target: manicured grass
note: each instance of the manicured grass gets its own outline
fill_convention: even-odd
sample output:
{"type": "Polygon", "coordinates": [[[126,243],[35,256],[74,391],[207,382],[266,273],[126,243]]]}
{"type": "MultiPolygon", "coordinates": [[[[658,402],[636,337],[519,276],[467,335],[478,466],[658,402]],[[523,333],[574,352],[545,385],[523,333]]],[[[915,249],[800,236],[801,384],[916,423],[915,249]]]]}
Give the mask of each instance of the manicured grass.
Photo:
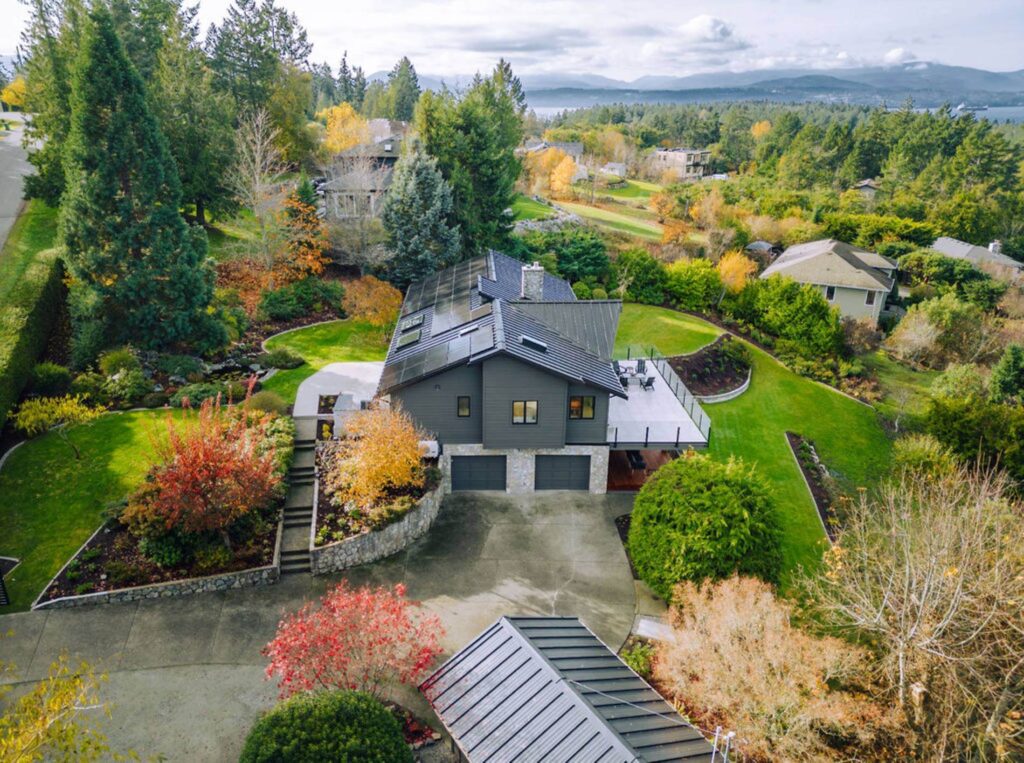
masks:
{"type": "Polygon", "coordinates": [[[26,442],[12,453],[0,472],[0,555],[18,557],[22,562],[7,579],[13,609],[26,610],[52,577],[102,522],[107,504],[125,496],[140,483],[152,462],[154,439],[163,436],[165,410],[106,415],[92,423],[74,428],[68,435],[82,450],[82,460],[76,461],[70,448],[53,432],[26,442]]]}
{"type": "Polygon", "coordinates": [[[515,199],[512,205],[512,209],[515,221],[526,220],[541,220],[546,219],[552,216],[553,212],[550,207],[522,194],[518,194],[515,199]]]}
{"type": "Polygon", "coordinates": [[[58,210],[36,200],[27,203],[25,208],[12,227],[0,255],[0,306],[4,303],[6,295],[19,280],[40,251],[52,248],[55,242],[58,210]]]}
{"type": "MultiPolygon", "coordinates": [[[[712,420],[709,452],[717,458],[740,457],[756,466],[773,483],[783,529],[784,580],[789,580],[799,566],[812,567],[817,564],[826,541],[817,513],[785,438],[785,431],[794,431],[813,441],[820,455],[846,492],[854,493],[858,487],[873,487],[886,470],[892,445],[880,425],[876,410],[793,373],[762,351],[752,346],[753,376],[749,390],[734,401],[703,406],[712,420]]],[[[626,305],[617,340],[618,344],[643,344],[654,341],[665,355],[703,344],[718,331],[711,324],[664,309],[626,305]],[[686,322],[674,323],[675,316],[686,318],[686,322]]]]}
{"type": "Polygon", "coordinates": [[[227,259],[236,253],[240,248],[241,243],[247,240],[256,238],[258,234],[255,220],[250,212],[246,210],[237,217],[231,220],[225,221],[218,220],[206,229],[209,245],[209,253],[215,260],[220,261],[227,259]]]}
{"type": "Polygon", "coordinates": [[[637,180],[626,180],[626,187],[600,189],[599,195],[605,195],[620,199],[630,199],[647,200],[652,195],[663,190],[662,186],[658,184],[637,180]]]}
{"type": "Polygon", "coordinates": [[[916,415],[924,413],[929,399],[929,389],[936,378],[941,374],[937,371],[917,371],[892,359],[882,350],[859,357],[866,368],[875,372],[884,398],[875,405],[881,412],[891,419],[897,416],[916,415]]]}
{"type": "Polygon", "coordinates": [[[279,371],[265,383],[264,388],[277,392],[288,402],[294,402],[297,390],[302,381],[324,366],[334,362],[383,360],[386,354],[388,338],[386,332],[365,323],[346,319],[308,327],[273,337],[266,343],[268,349],[285,347],[302,356],[307,363],[295,369],[279,371]]]}
{"type": "Polygon", "coordinates": [[[633,215],[611,211],[582,204],[567,202],[558,202],[559,206],[585,219],[590,220],[599,226],[630,235],[654,241],[660,241],[662,237],[662,227],[656,223],[638,219],[633,215]]]}
{"type": "Polygon", "coordinates": [[[661,308],[638,304],[626,304],[620,318],[618,334],[614,351],[616,358],[625,358],[628,347],[632,346],[633,354],[640,348],[647,355],[653,347],[656,354],[671,356],[691,353],[712,342],[723,331],[716,326],[693,316],[661,308]]]}

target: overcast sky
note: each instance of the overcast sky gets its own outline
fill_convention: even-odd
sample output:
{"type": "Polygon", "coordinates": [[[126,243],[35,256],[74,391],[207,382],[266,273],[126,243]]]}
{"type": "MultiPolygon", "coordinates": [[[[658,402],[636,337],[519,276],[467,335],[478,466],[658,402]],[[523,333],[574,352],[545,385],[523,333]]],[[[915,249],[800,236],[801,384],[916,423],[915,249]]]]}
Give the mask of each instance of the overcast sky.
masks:
{"type": "MultiPolygon", "coordinates": [[[[500,55],[510,59],[518,73],[593,73],[626,80],[649,74],[679,76],[708,71],[787,67],[829,68],[910,60],[925,60],[1002,71],[1024,69],[1024,1],[1015,0],[717,0],[708,3],[679,0],[456,0],[446,2],[421,0],[278,0],[280,4],[298,13],[314,44],[314,59],[335,65],[346,48],[350,61],[370,72],[389,68],[400,55],[409,55],[419,72],[450,76],[488,69],[500,55]]],[[[13,53],[26,12],[18,0],[0,0],[5,22],[0,29],[0,53],[13,53]]],[[[200,0],[200,14],[204,28],[222,17],[230,0],[200,0]]]]}

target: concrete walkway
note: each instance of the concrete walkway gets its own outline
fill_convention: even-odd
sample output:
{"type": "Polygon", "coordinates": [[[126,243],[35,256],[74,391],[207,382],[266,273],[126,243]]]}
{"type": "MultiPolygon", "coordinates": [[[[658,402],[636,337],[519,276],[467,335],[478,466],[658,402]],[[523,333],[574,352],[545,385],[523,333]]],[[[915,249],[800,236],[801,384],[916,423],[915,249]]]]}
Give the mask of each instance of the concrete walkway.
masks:
{"type": "Polygon", "coordinates": [[[319,396],[324,395],[352,394],[356,401],[373,399],[383,370],[383,362],[372,361],[368,362],[349,362],[329,364],[306,379],[299,385],[293,410],[294,417],[314,417],[318,415],[319,396]]]}
{"type": "MultiPolygon", "coordinates": [[[[0,133],[0,249],[5,243],[11,228],[21,209],[23,177],[32,170],[27,160],[27,155],[21,144],[23,133],[22,125],[26,115],[18,113],[9,116],[19,122],[12,130],[0,133]]],[[[1,118],[8,115],[0,115],[1,118]]]]}
{"type": "MultiPolygon", "coordinates": [[[[324,578],[290,574],[274,586],[130,604],[16,614],[0,617],[0,631],[14,631],[0,642],[3,658],[16,664],[21,681],[41,678],[62,651],[87,660],[110,675],[102,696],[114,704],[112,719],[102,723],[116,749],[134,749],[145,758],[162,754],[167,761],[236,761],[244,736],[259,714],[273,705],[276,693],[273,684],[264,680],[261,648],[272,638],[280,617],[319,595],[343,575],[324,578]]],[[[459,648],[502,614],[571,614],[580,616],[611,648],[618,648],[629,634],[637,607],[634,586],[613,518],[630,510],[631,496],[555,492],[515,498],[499,494],[458,494],[447,499],[433,529],[408,550],[379,563],[350,571],[346,576],[353,584],[407,584],[410,596],[441,616],[447,631],[443,644],[447,654],[459,648]]],[[[426,706],[413,690],[403,690],[397,699],[426,715],[426,706]]]]}

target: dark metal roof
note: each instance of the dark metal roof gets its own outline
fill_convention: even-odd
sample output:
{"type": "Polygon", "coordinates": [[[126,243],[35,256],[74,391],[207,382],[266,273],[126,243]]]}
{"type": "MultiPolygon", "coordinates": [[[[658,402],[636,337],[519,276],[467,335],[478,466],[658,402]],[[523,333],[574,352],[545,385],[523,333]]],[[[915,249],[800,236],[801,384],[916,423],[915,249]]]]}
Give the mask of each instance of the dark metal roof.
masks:
{"type": "Polygon", "coordinates": [[[595,386],[616,395],[625,396],[609,362],[620,308],[617,302],[578,303],[568,283],[549,274],[544,274],[544,302],[520,301],[523,263],[496,251],[446,269],[409,286],[388,353],[378,390],[382,395],[460,364],[475,363],[500,351],[569,380],[595,386]],[[523,336],[539,341],[547,347],[522,341],[523,336]]]}
{"type": "Polygon", "coordinates": [[[450,659],[419,687],[470,763],[503,763],[507,761],[569,761],[613,763],[653,763],[663,761],[699,761],[713,763],[713,746],[591,632],[577,617],[503,617],[450,659]]]}
{"type": "Polygon", "coordinates": [[[621,311],[621,302],[614,300],[594,300],[590,301],[555,302],[516,302],[516,309],[541,321],[600,358],[610,360],[612,356],[619,318],[621,311]]]}

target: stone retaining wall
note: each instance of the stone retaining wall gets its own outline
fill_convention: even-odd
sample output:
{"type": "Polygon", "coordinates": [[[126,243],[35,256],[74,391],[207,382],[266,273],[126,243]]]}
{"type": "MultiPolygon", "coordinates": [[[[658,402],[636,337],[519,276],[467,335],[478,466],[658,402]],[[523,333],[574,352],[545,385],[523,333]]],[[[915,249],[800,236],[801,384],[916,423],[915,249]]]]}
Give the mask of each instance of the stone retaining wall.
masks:
{"type": "Polygon", "coordinates": [[[707,403],[711,404],[716,403],[725,402],[736,398],[743,394],[749,387],[752,376],[752,366],[748,371],[747,379],[737,388],[733,390],[713,395],[696,396],[701,403],[707,403]]]}
{"type": "Polygon", "coordinates": [[[280,576],[280,560],[283,519],[278,525],[273,562],[268,566],[207,576],[73,596],[44,601],[40,601],[55,580],[69,563],[74,560],[103,527],[98,528],[55,576],[32,605],[32,610],[69,608],[97,604],[124,603],[151,599],[166,598],[249,587],[269,585],[277,582],[280,576]]]}
{"type": "MultiPolygon", "coordinates": [[[[310,555],[312,575],[322,575],[377,561],[403,550],[429,530],[437,516],[443,499],[442,487],[438,487],[428,493],[400,519],[379,530],[355,536],[324,546],[318,547],[314,545],[315,534],[311,540],[310,555]]],[[[319,488],[318,482],[314,494],[313,521],[312,526],[314,534],[317,523],[319,488]]]]}

